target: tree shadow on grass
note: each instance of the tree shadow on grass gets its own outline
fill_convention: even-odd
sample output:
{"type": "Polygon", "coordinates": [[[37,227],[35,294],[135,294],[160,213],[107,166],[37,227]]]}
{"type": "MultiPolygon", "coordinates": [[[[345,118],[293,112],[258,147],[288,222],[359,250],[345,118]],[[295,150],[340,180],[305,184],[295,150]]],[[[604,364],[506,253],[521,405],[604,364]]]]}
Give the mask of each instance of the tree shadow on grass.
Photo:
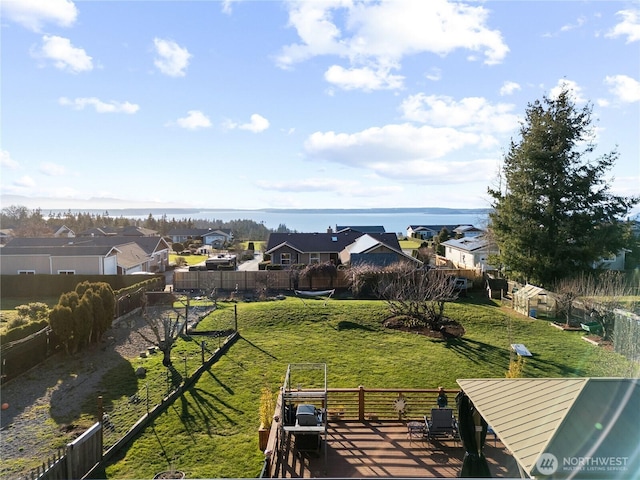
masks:
{"type": "Polygon", "coordinates": [[[242,340],[246,342],[252,347],[258,350],[276,361],[278,358],[269,352],[260,347],[256,345],[246,338],[242,336],[240,336],[240,340],[242,340]]]}
{"type": "Polygon", "coordinates": [[[232,395],[235,392],[229,386],[225,384],[216,377],[210,370],[205,371],[210,375],[215,382],[228,393],[232,395]]]}
{"type": "Polygon", "coordinates": [[[49,411],[51,418],[57,423],[71,422],[83,414],[98,415],[98,396],[102,396],[102,409],[109,410],[113,408],[113,402],[125,396],[133,396],[138,390],[138,379],[130,362],[119,356],[112,359],[112,366],[97,382],[91,375],[94,367],[89,365],[77,374],[68,374],[52,393],[50,402],[49,411]]]}
{"type": "Polygon", "coordinates": [[[375,329],[355,322],[342,320],[344,321],[339,321],[336,327],[337,331],[346,330],[357,330],[372,331],[375,329]]]}
{"type": "Polygon", "coordinates": [[[223,434],[231,427],[235,427],[238,423],[229,415],[229,411],[240,414],[244,412],[223,401],[218,397],[202,389],[194,387],[188,390],[195,402],[194,406],[185,399],[182,404],[182,411],[180,415],[186,428],[188,424],[194,429],[202,429],[203,426],[208,435],[218,435],[223,434]],[[193,414],[187,410],[191,408],[195,411],[193,414]]]}
{"type": "Polygon", "coordinates": [[[492,365],[498,368],[505,369],[509,363],[509,353],[506,349],[467,338],[462,337],[450,339],[444,342],[444,347],[462,355],[476,363],[492,365]]]}

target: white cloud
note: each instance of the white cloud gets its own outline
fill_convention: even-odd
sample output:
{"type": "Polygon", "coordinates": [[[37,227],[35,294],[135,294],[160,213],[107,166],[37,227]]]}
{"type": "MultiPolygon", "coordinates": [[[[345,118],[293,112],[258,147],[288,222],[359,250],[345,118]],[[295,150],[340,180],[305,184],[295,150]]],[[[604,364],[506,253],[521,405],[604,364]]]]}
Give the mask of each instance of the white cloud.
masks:
{"type": "MultiPolygon", "coordinates": [[[[286,68],[318,55],[332,55],[347,59],[350,65],[343,68],[343,72],[352,71],[362,75],[367,67],[372,72],[387,72],[392,68],[399,68],[402,57],[427,52],[443,56],[459,49],[463,49],[483,54],[485,64],[496,64],[502,61],[509,50],[500,32],[487,27],[488,11],[482,6],[475,6],[442,0],[410,0],[383,2],[353,2],[346,0],[335,0],[323,2],[312,2],[300,0],[288,2],[289,24],[296,29],[301,42],[284,46],[276,59],[279,66],[286,68]]],[[[370,88],[371,81],[354,81],[352,76],[345,83],[354,87],[359,83],[370,88]]],[[[401,77],[397,77],[392,84],[399,89],[401,77]]],[[[329,77],[339,72],[326,72],[329,77]]]]}
{"type": "Polygon", "coordinates": [[[606,35],[607,37],[614,38],[622,36],[626,36],[626,43],[629,43],[640,40],[640,12],[636,10],[623,10],[616,13],[618,16],[622,17],[622,21],[614,26],[606,35]]]}
{"type": "Polygon", "coordinates": [[[104,102],[99,99],[94,97],[76,98],[72,100],[62,96],[59,100],[59,104],[65,106],[69,106],[77,110],[82,110],[88,106],[93,106],[97,113],[116,113],[135,114],[139,109],[139,105],[133,104],[129,102],[120,102],[116,101],[104,102]]]}
{"type": "Polygon", "coordinates": [[[425,74],[425,76],[428,80],[435,81],[439,81],[442,77],[442,70],[436,67],[432,67],[429,72],[425,74]]]}
{"type": "Polygon", "coordinates": [[[410,124],[394,124],[371,128],[353,134],[329,132],[316,132],[307,138],[304,147],[309,160],[328,161],[358,168],[364,168],[383,178],[391,178],[423,182],[434,184],[442,181],[459,182],[471,177],[476,179],[495,173],[495,161],[455,161],[452,157],[442,158],[468,147],[472,152],[484,148],[496,148],[493,138],[480,134],[460,131],[449,127],[436,128],[429,126],[416,127],[410,124]]]}
{"type": "Polygon", "coordinates": [[[174,77],[180,77],[185,76],[189,61],[192,56],[186,48],[181,47],[175,42],[171,40],[166,40],[155,38],[154,44],[158,57],[154,60],[154,64],[163,74],[174,77]]]}
{"type": "Polygon", "coordinates": [[[576,103],[584,103],[588,100],[583,96],[582,88],[575,81],[564,79],[560,79],[556,85],[556,86],[551,89],[550,94],[550,98],[557,99],[562,90],[567,90],[569,93],[569,97],[576,103]]]}
{"type": "Polygon", "coordinates": [[[212,123],[206,115],[200,111],[192,110],[188,112],[187,117],[177,119],[178,126],[186,129],[195,130],[201,128],[208,128],[212,126],[212,123]]]}
{"type": "Polygon", "coordinates": [[[236,3],[243,0],[222,0],[222,9],[223,13],[230,15],[232,12],[232,6],[235,2],[236,3]]]}
{"type": "Polygon", "coordinates": [[[619,101],[626,103],[631,103],[640,101],[640,82],[626,75],[616,75],[614,76],[607,76],[604,81],[605,84],[610,86],[609,91],[617,97],[619,101]]]}
{"type": "Polygon", "coordinates": [[[325,78],[328,82],[346,90],[359,89],[367,91],[386,89],[397,89],[402,87],[404,78],[403,76],[395,75],[391,75],[388,69],[383,69],[379,68],[375,70],[368,67],[358,68],[350,68],[346,69],[337,65],[332,65],[325,73],[325,78]]]}
{"type": "Polygon", "coordinates": [[[40,32],[46,23],[51,23],[63,27],[69,27],[75,22],[78,14],[77,8],[73,2],[69,0],[2,0],[2,11],[6,18],[36,32],[40,32]]]}
{"type": "Polygon", "coordinates": [[[252,114],[250,118],[250,122],[241,124],[228,120],[223,123],[223,128],[231,130],[234,129],[240,129],[250,131],[254,133],[259,133],[268,129],[271,123],[264,117],[258,114],[252,114]]]}
{"type": "Polygon", "coordinates": [[[38,58],[43,58],[48,60],[52,60],[55,67],[61,70],[73,73],[77,73],[85,71],[91,71],[93,68],[92,57],[86,54],[85,49],[74,47],[71,43],[69,39],[62,37],[45,35],[42,39],[42,48],[38,51],[34,52],[34,56],[38,58]]]}
{"type": "Polygon", "coordinates": [[[35,187],[36,183],[31,176],[25,175],[20,178],[15,180],[13,183],[14,186],[25,188],[30,188],[35,187]]]}
{"type": "Polygon", "coordinates": [[[580,27],[586,23],[586,19],[583,15],[577,19],[575,23],[563,25],[560,30],[562,32],[566,32],[580,27]]]}
{"type": "Polygon", "coordinates": [[[290,193],[330,193],[347,197],[365,197],[378,198],[382,195],[388,195],[400,193],[404,189],[399,185],[378,185],[364,184],[356,180],[350,180],[338,178],[318,177],[306,178],[296,182],[286,181],[271,181],[260,180],[255,183],[256,186],[271,193],[275,192],[290,193]]]}
{"type": "Polygon", "coordinates": [[[516,91],[521,90],[521,86],[518,83],[510,81],[505,81],[501,87],[499,92],[501,96],[511,95],[516,91]]]}
{"type": "Polygon", "coordinates": [[[62,176],[66,174],[66,170],[64,166],[50,162],[45,162],[40,165],[40,172],[48,176],[56,177],[58,176],[62,176]]]}
{"type": "Polygon", "coordinates": [[[519,122],[518,116],[512,113],[515,105],[502,103],[492,104],[483,97],[468,97],[458,101],[447,96],[427,95],[420,93],[409,97],[403,101],[400,108],[405,119],[441,127],[451,127],[470,132],[484,132],[492,135],[496,133],[507,133],[516,129],[519,122]]]}
{"type": "Polygon", "coordinates": [[[4,168],[7,168],[13,170],[19,168],[19,163],[13,159],[12,159],[10,154],[8,151],[4,150],[0,150],[0,166],[4,168]]]}

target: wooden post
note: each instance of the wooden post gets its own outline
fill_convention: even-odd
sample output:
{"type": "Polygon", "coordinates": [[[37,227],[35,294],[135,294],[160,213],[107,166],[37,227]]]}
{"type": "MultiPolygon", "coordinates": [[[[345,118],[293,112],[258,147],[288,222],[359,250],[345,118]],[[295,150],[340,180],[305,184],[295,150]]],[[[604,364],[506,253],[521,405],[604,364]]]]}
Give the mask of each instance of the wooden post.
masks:
{"type": "Polygon", "coordinates": [[[234,304],[234,331],[238,332],[237,314],[237,304],[234,304]]]}
{"type": "Polygon", "coordinates": [[[358,415],[359,421],[364,421],[365,413],[365,395],[364,386],[360,385],[359,387],[358,398],[358,415]]]}

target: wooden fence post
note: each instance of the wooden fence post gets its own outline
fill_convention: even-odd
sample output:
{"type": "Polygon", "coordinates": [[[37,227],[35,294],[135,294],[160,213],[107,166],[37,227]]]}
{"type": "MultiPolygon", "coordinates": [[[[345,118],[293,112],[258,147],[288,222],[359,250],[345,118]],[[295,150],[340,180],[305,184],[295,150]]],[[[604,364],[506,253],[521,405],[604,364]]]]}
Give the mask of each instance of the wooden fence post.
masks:
{"type": "Polygon", "coordinates": [[[365,413],[365,395],[364,386],[360,385],[359,387],[358,396],[358,415],[359,421],[364,421],[365,413]]]}

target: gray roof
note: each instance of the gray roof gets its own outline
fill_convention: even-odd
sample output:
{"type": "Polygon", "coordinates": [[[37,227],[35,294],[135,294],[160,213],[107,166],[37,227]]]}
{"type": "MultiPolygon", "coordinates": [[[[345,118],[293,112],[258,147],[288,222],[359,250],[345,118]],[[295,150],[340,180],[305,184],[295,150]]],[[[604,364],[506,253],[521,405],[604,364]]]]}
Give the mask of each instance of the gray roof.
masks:
{"type": "MultiPolygon", "coordinates": [[[[363,233],[350,230],[334,233],[271,233],[268,239],[266,249],[267,253],[278,247],[286,245],[300,252],[316,252],[320,253],[327,252],[339,252],[363,235],[363,233]]],[[[368,235],[393,249],[401,250],[397,237],[394,233],[370,233],[368,235]]]]}
{"type": "Polygon", "coordinates": [[[168,246],[162,237],[153,236],[149,237],[109,236],[95,236],[91,237],[57,238],[55,237],[20,237],[12,239],[3,249],[3,254],[8,254],[15,251],[12,249],[21,249],[11,254],[22,254],[27,250],[31,253],[35,253],[35,248],[39,249],[39,251],[53,253],[53,247],[62,248],[68,251],[73,251],[80,252],[80,249],[87,248],[107,249],[134,242],[149,255],[158,250],[168,249],[168,246]]]}
{"type": "Polygon", "coordinates": [[[502,379],[464,379],[457,382],[527,474],[533,476],[549,474],[549,469],[556,468],[552,478],[631,478],[640,471],[640,380],[620,378],[529,378],[502,379]]]}
{"type": "Polygon", "coordinates": [[[370,226],[344,226],[336,225],[336,232],[340,232],[346,230],[352,230],[356,232],[367,233],[386,233],[385,227],[381,225],[377,226],[378,225],[370,226]]]}
{"type": "Polygon", "coordinates": [[[460,250],[470,251],[469,252],[481,249],[489,246],[490,242],[481,236],[477,237],[465,237],[458,239],[451,239],[441,243],[441,245],[456,248],[460,250]]]}

